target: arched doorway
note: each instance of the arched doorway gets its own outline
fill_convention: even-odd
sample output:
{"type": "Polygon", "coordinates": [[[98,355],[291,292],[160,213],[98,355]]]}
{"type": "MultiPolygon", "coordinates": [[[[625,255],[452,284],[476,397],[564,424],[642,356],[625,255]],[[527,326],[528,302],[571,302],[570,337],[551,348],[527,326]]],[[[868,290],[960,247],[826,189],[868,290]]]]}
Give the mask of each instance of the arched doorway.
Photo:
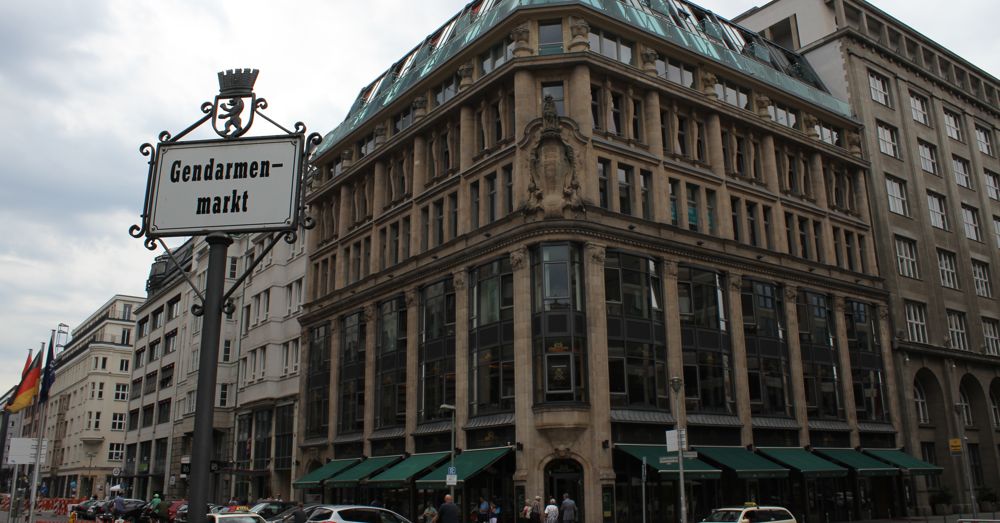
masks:
{"type": "Polygon", "coordinates": [[[584,476],[582,467],[578,462],[572,459],[556,459],[545,466],[545,503],[555,497],[557,506],[561,505],[563,498],[563,494],[569,494],[570,498],[576,503],[578,510],[577,521],[586,521],[583,514],[584,498],[584,476]]]}

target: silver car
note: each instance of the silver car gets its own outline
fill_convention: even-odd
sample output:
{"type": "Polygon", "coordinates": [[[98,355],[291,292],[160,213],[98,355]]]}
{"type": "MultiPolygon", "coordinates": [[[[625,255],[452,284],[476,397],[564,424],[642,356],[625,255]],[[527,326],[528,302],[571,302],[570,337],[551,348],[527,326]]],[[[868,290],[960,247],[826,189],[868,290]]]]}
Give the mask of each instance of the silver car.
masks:
{"type": "Polygon", "coordinates": [[[320,505],[315,507],[308,520],[309,523],[411,523],[407,519],[391,510],[369,506],[351,505],[320,505]]]}

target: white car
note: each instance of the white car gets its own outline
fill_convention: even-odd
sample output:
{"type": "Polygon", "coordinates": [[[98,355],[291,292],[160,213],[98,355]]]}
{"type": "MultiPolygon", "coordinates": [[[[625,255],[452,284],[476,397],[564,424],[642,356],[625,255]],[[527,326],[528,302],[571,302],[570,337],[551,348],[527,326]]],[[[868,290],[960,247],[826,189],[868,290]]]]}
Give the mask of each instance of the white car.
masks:
{"type": "Polygon", "coordinates": [[[240,511],[242,512],[210,513],[206,515],[206,521],[210,523],[266,523],[266,520],[258,514],[240,511]]]}
{"type": "Polygon", "coordinates": [[[407,519],[391,510],[369,506],[351,505],[320,505],[315,507],[309,518],[307,523],[411,523],[407,519]]]}
{"type": "Polygon", "coordinates": [[[715,509],[711,514],[702,520],[703,522],[716,523],[797,523],[794,517],[786,508],[774,506],[758,506],[752,503],[748,503],[741,507],[727,507],[715,509]]]}

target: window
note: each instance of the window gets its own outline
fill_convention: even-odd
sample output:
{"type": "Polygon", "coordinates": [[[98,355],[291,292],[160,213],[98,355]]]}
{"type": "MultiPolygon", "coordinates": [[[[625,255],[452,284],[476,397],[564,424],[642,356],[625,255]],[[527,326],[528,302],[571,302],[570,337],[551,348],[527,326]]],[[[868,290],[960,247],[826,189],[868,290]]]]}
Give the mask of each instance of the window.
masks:
{"type": "Polygon", "coordinates": [[[731,105],[744,109],[749,109],[750,90],[744,87],[736,85],[724,79],[719,79],[715,86],[715,90],[717,98],[731,105]]]}
{"type": "Polygon", "coordinates": [[[929,409],[925,392],[923,387],[919,382],[915,382],[913,392],[918,421],[921,424],[926,424],[930,423],[929,409]]]}
{"type": "Polygon", "coordinates": [[[906,301],[904,307],[905,309],[908,340],[913,342],[927,344],[928,338],[926,327],[926,305],[921,303],[906,301]]]}
{"type": "Polygon", "coordinates": [[[960,387],[960,395],[957,407],[958,407],[961,417],[965,426],[969,427],[974,426],[974,418],[970,401],[964,387],[960,387]]]}
{"type": "Polygon", "coordinates": [[[992,148],[992,134],[991,130],[977,124],[975,127],[975,131],[979,150],[983,153],[990,156],[994,155],[992,148]]]}
{"type": "Polygon", "coordinates": [[[164,345],[163,354],[166,355],[171,353],[176,350],[176,343],[177,331],[175,330],[164,336],[164,345]]]}
{"type": "Polygon", "coordinates": [[[477,415],[493,412],[512,410],[514,405],[514,385],[513,324],[514,306],[513,273],[508,256],[472,269],[469,274],[470,290],[469,302],[470,312],[469,341],[470,359],[470,414],[477,415]]]}
{"type": "MultiPolygon", "coordinates": [[[[341,347],[339,364],[341,377],[337,393],[341,396],[338,415],[338,433],[358,432],[363,429],[364,409],[366,334],[366,324],[363,312],[358,312],[345,317],[341,321],[341,347]]],[[[329,387],[329,383],[316,383],[316,387],[321,387],[324,393],[329,387]]],[[[310,350],[310,362],[314,351],[310,350]]],[[[327,415],[318,411],[317,415],[327,415]]],[[[329,379],[328,373],[325,377],[329,379]]]]}
{"type": "Polygon", "coordinates": [[[944,230],[948,230],[948,222],[945,197],[936,193],[927,192],[927,199],[931,226],[944,230]]]}
{"type": "Polygon", "coordinates": [[[877,122],[877,131],[879,143],[879,148],[881,152],[890,156],[897,158],[899,157],[898,138],[898,131],[893,127],[881,122],[877,122]]]}
{"type": "Polygon", "coordinates": [[[166,320],[169,321],[175,318],[179,315],[179,311],[180,297],[176,297],[167,303],[166,308],[166,320]]]}
{"type": "Polygon", "coordinates": [[[167,423],[171,421],[171,399],[161,401],[157,403],[157,424],[167,423]]]}
{"type": "Polygon", "coordinates": [[[294,339],[282,344],[282,352],[283,374],[284,375],[297,372],[299,367],[300,348],[299,339],[294,339]]]}
{"type": "Polygon", "coordinates": [[[928,173],[938,174],[936,147],[929,143],[919,140],[918,141],[918,146],[921,168],[928,173]]]}
{"type": "Polygon", "coordinates": [[[894,213],[906,216],[909,216],[905,185],[905,181],[886,175],[886,187],[889,205],[889,210],[894,213]]]}
{"type": "Polygon", "coordinates": [[[610,209],[609,202],[610,195],[609,192],[609,182],[608,177],[611,166],[609,161],[605,159],[599,159],[597,167],[599,197],[600,199],[599,204],[602,209],[610,209]]]}
{"type": "Polygon", "coordinates": [[[989,170],[984,170],[984,176],[989,198],[996,200],[1000,200],[1000,175],[989,170]]]}
{"type": "Polygon", "coordinates": [[[479,182],[476,181],[471,183],[469,187],[470,191],[470,213],[471,229],[477,229],[480,225],[480,189],[479,182]]]}
{"type": "Polygon", "coordinates": [[[972,266],[973,280],[975,285],[976,293],[979,297],[992,298],[990,271],[988,263],[976,260],[972,260],[972,266]]]}
{"type": "Polygon", "coordinates": [[[485,177],[485,189],[486,195],[485,199],[486,215],[486,223],[492,223],[498,218],[498,203],[497,182],[495,174],[490,174],[485,177]]]}
{"type": "MultiPolygon", "coordinates": [[[[480,56],[480,62],[482,74],[488,74],[500,66],[513,57],[513,44],[509,38],[505,38],[490,48],[490,50],[480,56]]],[[[405,112],[409,118],[407,125],[413,121],[409,111],[405,112]]]]}
{"type": "Polygon", "coordinates": [[[633,181],[633,171],[632,167],[618,164],[617,169],[617,176],[619,203],[619,213],[632,215],[633,205],[632,206],[633,199],[632,188],[634,184],[633,181]]]}
{"type": "Polygon", "coordinates": [[[509,164],[502,167],[502,181],[504,188],[504,211],[505,215],[511,214],[513,211],[513,166],[509,164]]]}
{"type": "Polygon", "coordinates": [[[542,83],[542,100],[544,104],[546,97],[552,97],[556,112],[558,116],[566,116],[565,105],[564,86],[562,82],[556,83],[542,83]]]}
{"type": "Polygon", "coordinates": [[[937,250],[941,285],[948,288],[959,289],[956,267],[956,258],[954,253],[942,250],[937,250]]]}
{"type": "Polygon", "coordinates": [[[232,279],[237,277],[238,273],[238,257],[231,256],[229,257],[228,274],[228,278],[232,279]]]}
{"type": "Polygon", "coordinates": [[[589,36],[590,50],[626,64],[634,64],[634,58],[633,54],[634,43],[630,41],[623,39],[612,33],[595,28],[591,28],[589,36]]]}
{"type": "Polygon", "coordinates": [[[137,338],[142,338],[148,334],[148,318],[144,318],[137,323],[137,338]]]}
{"type": "Polygon", "coordinates": [[[622,125],[625,107],[624,106],[624,95],[616,92],[611,92],[611,117],[609,123],[610,125],[608,131],[619,136],[624,136],[624,129],[622,125]]]}
{"type": "Polygon", "coordinates": [[[151,322],[151,330],[154,330],[162,326],[163,322],[163,313],[164,311],[162,307],[152,313],[151,322]]]}
{"type": "Polygon", "coordinates": [[[964,141],[961,126],[961,116],[955,112],[945,109],[944,112],[944,116],[946,132],[949,137],[958,141],[964,141]]]}
{"type": "Polygon", "coordinates": [[[986,354],[997,356],[1000,356],[1000,321],[988,318],[982,318],[986,354]]]}
{"type": "Polygon", "coordinates": [[[119,401],[124,401],[128,400],[128,384],[120,383],[115,384],[114,400],[119,401]]]}
{"type": "Polygon", "coordinates": [[[872,101],[873,100],[885,106],[891,106],[890,100],[888,79],[881,75],[872,71],[869,71],[869,82],[872,101]]]}
{"type": "Polygon", "coordinates": [[[583,304],[582,256],[579,248],[571,244],[543,244],[534,249],[532,255],[532,311],[534,324],[546,326],[533,334],[533,356],[535,403],[581,402],[585,400],[587,368],[585,329],[586,321],[583,304]]]}
{"type": "Polygon", "coordinates": [[[912,116],[914,120],[923,124],[929,126],[930,122],[928,112],[928,100],[923,96],[910,92],[910,101],[912,116]]]}
{"type": "Polygon", "coordinates": [[[999,247],[1000,245],[1000,217],[996,216],[993,217],[994,233],[996,242],[999,247]]]}
{"type": "Polygon", "coordinates": [[[125,445],[124,443],[113,443],[109,443],[108,457],[108,461],[123,461],[124,457],[125,445]]]}
{"type": "Polygon", "coordinates": [[[125,413],[113,413],[111,423],[111,431],[124,431],[125,429],[126,417],[125,413]]]}
{"type": "Polygon", "coordinates": [[[220,383],[219,386],[219,394],[218,398],[219,400],[218,407],[227,407],[229,403],[230,384],[226,383],[220,383]]]}
{"type": "Polygon", "coordinates": [[[695,67],[674,59],[662,59],[658,58],[655,63],[658,75],[663,78],[686,87],[694,88],[695,84],[694,80],[695,76],[695,67]]]}
{"type": "Polygon", "coordinates": [[[792,128],[797,128],[798,113],[796,110],[774,103],[768,107],[769,114],[772,120],[779,124],[792,128]]]}
{"type": "Polygon", "coordinates": [[[895,240],[897,257],[897,263],[899,274],[905,277],[919,279],[919,268],[917,260],[917,245],[915,241],[897,236],[895,240]]]}
{"type": "Polygon", "coordinates": [[[161,370],[160,375],[159,389],[162,390],[173,386],[174,365],[170,364],[161,370]]]}
{"type": "Polygon", "coordinates": [[[642,204],[642,214],[644,219],[651,220],[653,219],[652,185],[652,173],[641,169],[639,178],[640,184],[640,196],[642,204]]]}
{"type": "Polygon", "coordinates": [[[544,22],[539,23],[539,37],[538,55],[558,54],[563,52],[563,35],[561,22],[556,21],[544,22]]]}
{"type": "Polygon", "coordinates": [[[968,160],[962,158],[957,156],[953,156],[953,168],[955,180],[958,185],[967,188],[972,189],[972,184],[971,171],[968,160]]]}
{"type": "Polygon", "coordinates": [[[962,211],[965,234],[967,238],[977,241],[982,241],[981,238],[980,228],[978,214],[978,210],[972,207],[962,205],[962,211]]]}
{"type": "Polygon", "coordinates": [[[960,350],[969,350],[967,332],[966,314],[962,312],[951,310],[947,310],[947,317],[949,340],[949,344],[950,348],[960,350]]]}
{"type": "Polygon", "coordinates": [[[129,371],[130,363],[128,359],[122,358],[124,359],[120,359],[119,366],[119,371],[122,372],[127,372],[129,371]]]}
{"type": "Polygon", "coordinates": [[[996,392],[991,392],[990,397],[991,417],[994,428],[1000,428],[1000,399],[998,399],[996,392]]]}

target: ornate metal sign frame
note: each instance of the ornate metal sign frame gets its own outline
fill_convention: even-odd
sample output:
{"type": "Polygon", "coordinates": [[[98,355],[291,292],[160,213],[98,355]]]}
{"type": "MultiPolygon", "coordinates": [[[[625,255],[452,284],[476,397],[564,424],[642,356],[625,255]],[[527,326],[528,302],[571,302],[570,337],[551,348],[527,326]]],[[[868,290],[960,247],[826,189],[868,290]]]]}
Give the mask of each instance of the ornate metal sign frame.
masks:
{"type": "Polygon", "coordinates": [[[145,248],[156,251],[160,238],[175,234],[159,234],[152,226],[152,210],[157,169],[161,148],[165,146],[198,143],[216,143],[220,145],[234,143],[248,143],[261,140],[293,137],[299,140],[299,172],[293,174],[297,179],[292,197],[297,206],[291,222],[284,226],[256,230],[241,228],[240,233],[267,232],[277,233],[268,249],[272,248],[279,237],[284,236],[286,242],[293,243],[298,239],[298,228],[311,229],[316,223],[306,212],[303,188],[313,174],[313,168],[309,166],[308,159],[321,142],[322,136],[315,132],[306,136],[306,125],[300,121],[295,123],[290,130],[275,121],[263,112],[268,106],[266,99],[257,97],[252,89],[258,74],[258,69],[245,68],[218,72],[220,91],[213,102],[203,102],[200,108],[203,116],[175,136],[166,130],[160,132],[158,144],[144,143],[139,147],[140,154],[148,158],[147,184],[140,222],[129,227],[129,234],[136,239],[144,238],[145,248]],[[265,120],[285,134],[241,139],[250,129],[257,117],[265,120]],[[209,121],[214,131],[222,139],[182,141],[182,139],[209,121]]]}

